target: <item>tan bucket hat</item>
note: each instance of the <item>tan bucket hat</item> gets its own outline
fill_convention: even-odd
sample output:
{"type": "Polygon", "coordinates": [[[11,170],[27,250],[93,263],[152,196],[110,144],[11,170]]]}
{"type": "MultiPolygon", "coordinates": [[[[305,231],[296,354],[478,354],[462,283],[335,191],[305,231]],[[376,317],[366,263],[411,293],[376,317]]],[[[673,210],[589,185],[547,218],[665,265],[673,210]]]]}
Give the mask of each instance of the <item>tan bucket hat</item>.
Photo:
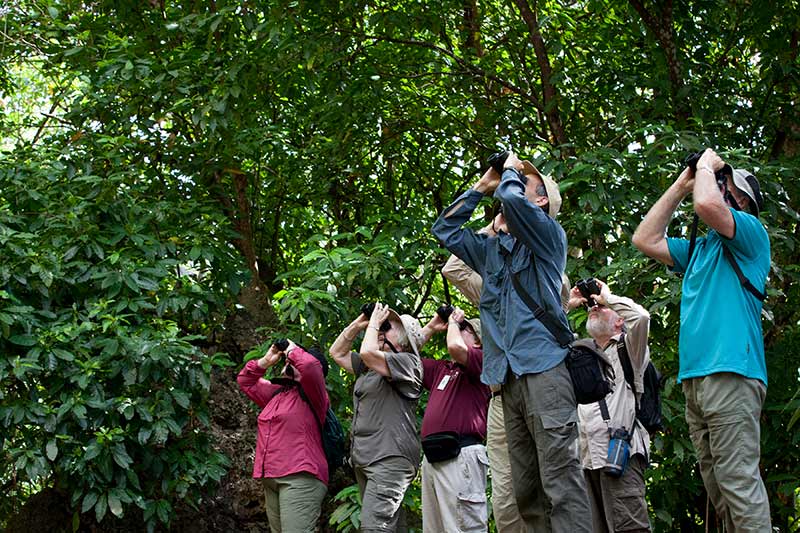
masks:
{"type": "Polygon", "coordinates": [[[551,218],[555,219],[559,211],[562,204],[562,200],[558,184],[549,176],[542,174],[529,160],[523,160],[522,163],[523,168],[522,173],[527,176],[532,175],[539,177],[543,183],[547,193],[549,204],[549,210],[548,214],[551,218]]]}
{"type": "Polygon", "coordinates": [[[474,332],[478,339],[482,345],[482,337],[481,324],[479,318],[473,318],[465,321],[469,324],[470,329],[474,332]]]}
{"type": "Polygon", "coordinates": [[[401,323],[407,336],[410,347],[417,356],[420,356],[420,349],[424,343],[424,337],[421,326],[418,320],[412,316],[406,314],[400,315],[390,307],[388,320],[401,323]]]}

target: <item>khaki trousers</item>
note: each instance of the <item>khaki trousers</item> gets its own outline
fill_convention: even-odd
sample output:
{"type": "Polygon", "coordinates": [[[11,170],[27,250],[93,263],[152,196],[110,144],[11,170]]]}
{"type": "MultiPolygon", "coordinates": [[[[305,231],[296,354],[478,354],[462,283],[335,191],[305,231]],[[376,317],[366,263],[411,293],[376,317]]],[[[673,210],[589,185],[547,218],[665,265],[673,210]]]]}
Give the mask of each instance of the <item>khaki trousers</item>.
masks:
{"type": "Polygon", "coordinates": [[[366,533],[381,532],[405,532],[407,529],[404,512],[401,505],[406,491],[418,472],[416,466],[407,459],[399,456],[393,456],[385,458],[366,466],[354,466],[354,472],[362,499],[361,520],[361,526],[359,531],[366,533]]]}
{"type": "Polygon", "coordinates": [[[518,377],[510,373],[503,390],[504,419],[507,433],[514,490],[520,513],[527,526],[534,531],[564,533],[592,532],[592,520],[584,476],[578,455],[577,406],[571,379],[563,361],[559,365],[542,373],[525,375],[518,377]]]}
{"type": "Polygon", "coordinates": [[[717,514],[723,520],[727,532],[771,532],[771,523],[768,496],[759,471],[760,449],[760,415],[767,388],[761,381],[726,372],[681,381],[686,401],[686,418],[699,463],[704,485],[717,514]]]}
{"type": "Polygon", "coordinates": [[[644,472],[646,465],[644,457],[639,453],[630,458],[624,473],[620,478],[611,477],[601,469],[589,470],[584,470],[591,505],[595,533],[632,532],[641,533],[650,531],[647,504],[645,497],[645,489],[644,472]]]}
{"type": "Polygon", "coordinates": [[[311,474],[299,473],[277,478],[263,478],[267,513],[269,526],[272,533],[315,533],[321,510],[322,501],[327,491],[326,485],[311,474]]]}
{"type": "Polygon", "coordinates": [[[485,446],[478,444],[462,448],[459,455],[455,458],[431,464],[425,457],[422,463],[422,516],[424,533],[486,533],[488,526],[488,510],[486,494],[486,481],[488,466],[488,459],[485,446]]]}
{"type": "Polygon", "coordinates": [[[508,445],[504,421],[502,396],[498,395],[491,398],[489,406],[487,424],[487,448],[490,470],[492,493],[492,509],[498,533],[526,533],[527,529],[518,509],[514,494],[508,445]]]}

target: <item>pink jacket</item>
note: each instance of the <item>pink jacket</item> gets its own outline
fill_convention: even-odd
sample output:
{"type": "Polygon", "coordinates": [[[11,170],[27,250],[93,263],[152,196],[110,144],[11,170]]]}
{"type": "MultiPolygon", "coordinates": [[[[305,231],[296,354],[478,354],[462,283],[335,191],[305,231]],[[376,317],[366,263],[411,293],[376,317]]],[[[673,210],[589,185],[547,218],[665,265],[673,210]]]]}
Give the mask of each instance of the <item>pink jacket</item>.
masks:
{"type": "Polygon", "coordinates": [[[249,361],[239,374],[237,380],[241,390],[263,409],[258,417],[258,432],[253,478],[277,478],[301,472],[310,473],[327,485],[329,476],[327,462],[322,445],[319,420],[323,422],[330,404],[321,365],[317,359],[300,348],[295,348],[286,357],[295,370],[294,377],[302,388],[314,409],[301,397],[297,387],[282,387],[262,378],[266,369],[259,368],[257,359],[249,361]]]}

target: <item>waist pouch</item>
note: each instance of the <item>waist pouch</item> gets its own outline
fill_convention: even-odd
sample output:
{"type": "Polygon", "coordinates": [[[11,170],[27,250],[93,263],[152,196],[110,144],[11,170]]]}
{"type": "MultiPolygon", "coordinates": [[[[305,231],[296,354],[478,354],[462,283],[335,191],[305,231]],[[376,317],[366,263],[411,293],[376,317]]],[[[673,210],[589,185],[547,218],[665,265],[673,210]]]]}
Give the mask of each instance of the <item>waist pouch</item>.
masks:
{"type": "Polygon", "coordinates": [[[463,436],[453,432],[442,432],[429,435],[421,440],[422,449],[425,456],[429,463],[433,463],[440,462],[452,459],[458,456],[462,447],[478,444],[481,442],[478,438],[471,436],[463,436]]]}

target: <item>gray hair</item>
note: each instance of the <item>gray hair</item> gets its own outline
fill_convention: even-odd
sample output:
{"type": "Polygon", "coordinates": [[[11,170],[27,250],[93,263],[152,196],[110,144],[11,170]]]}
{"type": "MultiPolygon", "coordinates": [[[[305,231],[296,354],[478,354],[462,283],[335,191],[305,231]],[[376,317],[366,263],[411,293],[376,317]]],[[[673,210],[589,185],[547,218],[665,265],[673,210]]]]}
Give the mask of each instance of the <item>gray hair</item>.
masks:
{"type": "Polygon", "coordinates": [[[401,322],[397,322],[391,321],[392,327],[393,329],[397,328],[397,341],[400,346],[398,348],[402,347],[404,349],[408,351],[411,350],[411,346],[409,340],[404,324],[401,322]]]}

